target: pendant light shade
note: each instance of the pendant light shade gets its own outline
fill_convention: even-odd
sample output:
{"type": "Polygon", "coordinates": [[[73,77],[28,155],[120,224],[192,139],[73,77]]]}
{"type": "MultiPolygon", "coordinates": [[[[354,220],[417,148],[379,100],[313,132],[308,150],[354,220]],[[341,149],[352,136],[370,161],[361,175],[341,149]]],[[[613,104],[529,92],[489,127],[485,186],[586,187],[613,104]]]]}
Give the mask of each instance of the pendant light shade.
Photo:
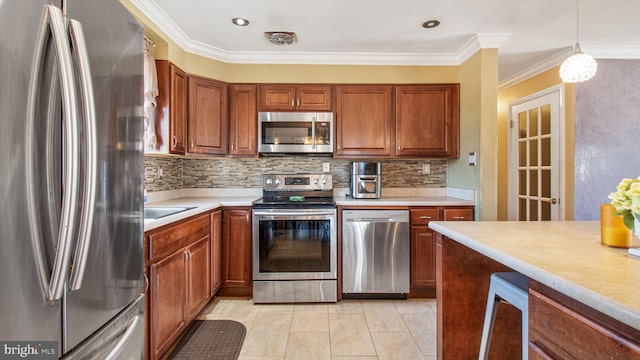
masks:
{"type": "Polygon", "coordinates": [[[594,58],[590,55],[582,53],[580,50],[579,44],[576,44],[574,54],[567,58],[562,64],[559,71],[560,76],[563,82],[568,83],[576,83],[586,81],[594,77],[597,71],[597,63],[594,58]]]}
{"type": "Polygon", "coordinates": [[[594,77],[597,71],[597,63],[591,55],[585,54],[581,51],[579,43],[579,0],[576,0],[576,43],[574,49],[574,53],[563,62],[559,70],[559,74],[563,82],[568,83],[574,83],[586,81],[594,77]]]}

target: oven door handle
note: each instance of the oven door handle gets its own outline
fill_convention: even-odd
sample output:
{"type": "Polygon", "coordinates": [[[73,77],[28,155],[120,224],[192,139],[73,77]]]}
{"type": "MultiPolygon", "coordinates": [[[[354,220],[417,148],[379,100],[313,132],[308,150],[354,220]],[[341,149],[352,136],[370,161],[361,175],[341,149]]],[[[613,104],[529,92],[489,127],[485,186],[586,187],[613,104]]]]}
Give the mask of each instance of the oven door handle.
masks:
{"type": "Polygon", "coordinates": [[[305,217],[312,216],[318,216],[335,215],[335,212],[331,211],[325,211],[303,212],[276,212],[278,213],[272,212],[268,212],[254,211],[253,215],[260,216],[267,216],[270,218],[277,218],[295,216],[301,216],[305,217]]]}

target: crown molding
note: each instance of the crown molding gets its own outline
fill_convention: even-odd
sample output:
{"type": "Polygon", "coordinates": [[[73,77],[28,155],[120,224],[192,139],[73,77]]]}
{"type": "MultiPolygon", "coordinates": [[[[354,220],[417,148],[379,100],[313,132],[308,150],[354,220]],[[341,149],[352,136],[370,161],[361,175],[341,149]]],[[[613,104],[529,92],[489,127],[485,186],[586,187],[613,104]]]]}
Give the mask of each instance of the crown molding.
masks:
{"type": "Polygon", "coordinates": [[[598,59],[640,59],[640,46],[628,46],[624,47],[620,46],[615,47],[613,46],[602,46],[600,47],[582,47],[582,51],[593,56],[598,59]]]}
{"type": "Polygon", "coordinates": [[[565,59],[573,53],[573,48],[570,47],[537,63],[536,64],[521,71],[499,82],[498,87],[499,90],[503,90],[532,77],[542,73],[560,65],[565,59]]]}
{"type": "Polygon", "coordinates": [[[174,21],[152,0],[129,0],[157,26],[164,31],[169,38],[185,51],[227,63],[262,64],[307,64],[330,65],[406,65],[423,66],[427,65],[440,66],[455,66],[459,65],[482,48],[488,48],[499,47],[510,34],[492,33],[483,33],[474,35],[462,48],[455,53],[373,53],[362,52],[348,53],[326,52],[284,52],[280,51],[266,52],[257,52],[253,51],[241,52],[229,51],[190,39],[174,21]]]}
{"type": "Polygon", "coordinates": [[[458,63],[456,65],[462,64],[481,49],[484,48],[498,48],[507,40],[511,33],[477,33],[463,45],[457,52],[458,63]]]}

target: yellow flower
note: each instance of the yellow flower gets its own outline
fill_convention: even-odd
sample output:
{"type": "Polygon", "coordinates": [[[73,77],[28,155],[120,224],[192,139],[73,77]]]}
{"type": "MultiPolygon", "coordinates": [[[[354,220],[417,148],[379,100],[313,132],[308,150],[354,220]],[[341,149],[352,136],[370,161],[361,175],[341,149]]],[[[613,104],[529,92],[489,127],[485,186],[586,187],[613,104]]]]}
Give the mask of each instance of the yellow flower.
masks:
{"type": "Polygon", "coordinates": [[[617,189],[619,191],[626,191],[629,185],[633,180],[628,178],[625,178],[621,180],[622,181],[618,184],[617,189]]]}
{"type": "Polygon", "coordinates": [[[640,182],[633,182],[627,191],[625,191],[625,195],[630,198],[640,198],[640,182]]]}

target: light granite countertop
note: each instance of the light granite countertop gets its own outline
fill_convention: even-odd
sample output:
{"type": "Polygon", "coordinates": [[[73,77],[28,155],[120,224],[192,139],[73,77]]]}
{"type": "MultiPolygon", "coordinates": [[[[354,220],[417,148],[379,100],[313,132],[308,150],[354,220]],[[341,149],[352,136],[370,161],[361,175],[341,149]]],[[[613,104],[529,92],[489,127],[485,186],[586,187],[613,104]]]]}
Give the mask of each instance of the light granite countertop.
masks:
{"type": "Polygon", "coordinates": [[[394,196],[384,197],[377,199],[358,199],[347,196],[343,196],[335,197],[336,204],[339,206],[474,206],[474,201],[462,199],[444,195],[442,196],[394,196]]]}
{"type": "MultiPolygon", "coordinates": [[[[573,221],[527,222],[504,221],[500,222],[480,221],[476,222],[430,222],[429,227],[445,236],[556,290],[616,319],[635,328],[640,330],[640,257],[629,255],[626,249],[613,248],[601,245],[599,221],[573,221]]],[[[634,239],[634,246],[640,246],[640,242],[634,239]]]]}
{"type": "Polygon", "coordinates": [[[261,198],[261,196],[216,196],[214,197],[184,197],[173,199],[154,202],[145,204],[146,207],[190,207],[191,209],[175,214],[152,220],[145,220],[144,227],[145,232],[201,213],[213,210],[220,207],[233,206],[251,206],[253,202],[261,198]]]}

